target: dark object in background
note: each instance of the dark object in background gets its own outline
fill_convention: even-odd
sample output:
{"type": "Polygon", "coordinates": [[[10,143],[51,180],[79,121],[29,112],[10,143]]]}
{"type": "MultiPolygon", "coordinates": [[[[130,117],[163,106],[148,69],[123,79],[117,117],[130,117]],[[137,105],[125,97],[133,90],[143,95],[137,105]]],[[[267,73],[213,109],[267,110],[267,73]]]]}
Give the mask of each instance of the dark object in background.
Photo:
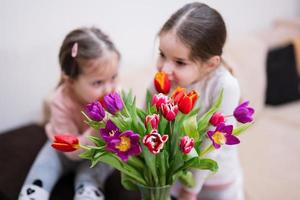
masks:
{"type": "MultiPolygon", "coordinates": [[[[17,129],[9,131],[0,135],[0,200],[13,200],[17,199],[20,190],[31,166],[38,152],[47,139],[43,127],[33,124],[27,126],[21,127],[17,129]]],[[[106,199],[111,200],[122,200],[126,199],[135,200],[139,200],[140,196],[138,192],[127,191],[122,186],[120,182],[120,174],[116,170],[108,179],[105,185],[105,191],[106,199]]],[[[50,199],[57,200],[73,200],[73,188],[74,174],[70,173],[63,176],[56,185],[50,199]]]]}
{"type": "Polygon", "coordinates": [[[284,47],[274,49],[269,51],[267,57],[267,79],[266,100],[266,104],[271,105],[278,105],[286,103],[300,99],[300,79],[297,70],[295,54],[294,50],[294,46],[295,45],[291,44],[284,47]]]}

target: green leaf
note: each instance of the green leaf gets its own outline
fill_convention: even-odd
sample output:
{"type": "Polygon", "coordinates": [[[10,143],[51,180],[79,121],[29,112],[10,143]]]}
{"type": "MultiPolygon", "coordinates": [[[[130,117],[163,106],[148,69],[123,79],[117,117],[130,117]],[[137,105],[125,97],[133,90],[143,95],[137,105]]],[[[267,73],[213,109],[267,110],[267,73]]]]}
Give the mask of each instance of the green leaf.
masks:
{"type": "Polygon", "coordinates": [[[144,162],[142,161],[140,157],[136,156],[130,156],[127,162],[128,164],[136,168],[136,169],[143,170],[144,170],[145,166],[146,167],[144,162]]]}
{"type": "Polygon", "coordinates": [[[198,153],[195,149],[195,147],[193,148],[192,149],[188,154],[184,154],[183,159],[184,157],[185,162],[186,161],[192,158],[200,156],[199,155],[198,153]]]}
{"type": "Polygon", "coordinates": [[[134,191],[138,190],[138,186],[137,188],[136,184],[133,183],[136,182],[132,180],[129,176],[122,172],[121,173],[121,183],[125,189],[129,190],[133,190],[134,191]]]}
{"type": "Polygon", "coordinates": [[[233,130],[233,135],[238,136],[241,134],[255,123],[247,123],[249,124],[245,124],[241,125],[233,130]]]}
{"type": "Polygon", "coordinates": [[[161,134],[165,134],[166,133],[166,129],[168,124],[168,120],[166,120],[161,114],[160,116],[160,120],[158,126],[158,132],[161,134]]]}
{"type": "Polygon", "coordinates": [[[148,111],[149,114],[156,114],[157,112],[156,106],[155,105],[151,106],[150,104],[148,111]]]}
{"type": "Polygon", "coordinates": [[[209,170],[213,172],[216,172],[218,169],[218,165],[216,161],[209,159],[202,159],[198,157],[195,157],[185,162],[183,166],[178,169],[175,173],[180,171],[182,170],[186,170],[192,168],[204,170],[209,170]]]}
{"type": "Polygon", "coordinates": [[[202,144],[201,140],[199,140],[195,142],[194,148],[198,154],[199,156],[201,152],[201,142],[202,144]]]}
{"type": "Polygon", "coordinates": [[[199,113],[200,109],[201,108],[198,108],[194,107],[192,111],[186,115],[184,116],[189,117],[195,115],[197,115],[199,113]]]}
{"type": "Polygon", "coordinates": [[[146,183],[141,173],[131,166],[130,166],[124,162],[123,162],[117,157],[113,154],[104,154],[104,155],[100,157],[99,161],[106,163],[116,169],[124,173],[137,182],[143,185],[146,185],[146,183]]]}
{"type": "Polygon", "coordinates": [[[96,146],[100,147],[101,145],[101,147],[105,145],[106,144],[105,141],[104,142],[101,138],[93,136],[87,136],[88,139],[93,142],[96,146]]]}
{"type": "Polygon", "coordinates": [[[137,114],[140,119],[140,120],[144,121],[147,115],[147,113],[143,110],[139,108],[136,109],[137,114]]]}
{"type": "Polygon", "coordinates": [[[198,140],[199,136],[197,128],[197,115],[192,115],[194,116],[191,116],[183,121],[183,127],[185,134],[191,138],[194,138],[195,142],[196,141],[198,140]]]}
{"type": "Polygon", "coordinates": [[[192,172],[188,171],[184,171],[186,172],[182,171],[184,172],[180,173],[178,179],[179,177],[180,182],[188,187],[194,187],[195,185],[195,178],[194,180],[192,172]]]}
{"type": "Polygon", "coordinates": [[[152,100],[153,96],[150,91],[151,90],[147,89],[146,94],[146,102],[147,110],[149,110],[152,104],[152,100]]]}
{"type": "Polygon", "coordinates": [[[94,155],[96,151],[96,149],[91,149],[87,150],[79,155],[80,158],[92,160],[94,155]]]}
{"type": "Polygon", "coordinates": [[[107,155],[107,152],[99,151],[98,152],[96,151],[92,159],[92,163],[91,167],[94,167],[99,161],[100,163],[101,156],[105,155],[106,153],[107,155]]]}
{"type": "Polygon", "coordinates": [[[121,93],[123,101],[123,102],[127,108],[128,107],[131,105],[132,105],[133,99],[132,90],[128,90],[130,91],[127,93],[123,90],[122,89],[121,93]]]}
{"type": "Polygon", "coordinates": [[[128,107],[128,111],[130,115],[132,123],[132,127],[128,129],[130,129],[134,131],[136,133],[138,133],[143,136],[146,131],[145,125],[144,124],[144,120],[142,121],[140,117],[139,117],[137,113],[136,102],[135,98],[134,97],[133,103],[130,107],[129,109],[128,107]]]}
{"type": "Polygon", "coordinates": [[[125,131],[129,129],[131,129],[131,120],[132,120],[131,118],[123,117],[118,117],[116,116],[112,118],[111,119],[116,126],[121,130],[121,132],[125,131]]]}
{"type": "Polygon", "coordinates": [[[184,163],[183,156],[182,152],[178,151],[177,152],[173,157],[168,160],[170,160],[170,164],[168,169],[167,172],[167,179],[168,177],[167,184],[168,184],[172,185],[174,182],[175,178],[172,176],[178,172],[178,168],[179,170],[183,165],[184,163]]]}

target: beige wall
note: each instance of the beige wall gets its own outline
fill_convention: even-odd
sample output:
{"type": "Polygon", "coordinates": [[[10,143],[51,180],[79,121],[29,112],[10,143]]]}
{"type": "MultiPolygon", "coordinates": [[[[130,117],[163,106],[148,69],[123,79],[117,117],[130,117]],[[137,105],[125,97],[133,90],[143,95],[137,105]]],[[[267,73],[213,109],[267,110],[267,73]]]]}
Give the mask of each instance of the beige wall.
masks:
{"type": "MultiPolygon", "coordinates": [[[[42,99],[56,84],[59,78],[59,70],[57,56],[59,47],[66,33],[72,29],[84,25],[89,26],[94,25],[100,27],[112,37],[123,55],[122,66],[122,72],[123,76],[134,76],[136,71],[153,66],[156,53],[155,48],[155,36],[159,28],[171,13],[189,1],[136,0],[120,1],[111,0],[107,1],[95,0],[86,1],[72,0],[67,1],[59,0],[29,0],[25,1],[19,0],[0,0],[0,89],[1,93],[0,102],[0,132],[39,119],[42,99]]],[[[224,1],[211,0],[206,2],[219,10],[224,17],[231,36],[265,28],[275,19],[279,17],[291,17],[300,16],[300,6],[299,0],[228,0],[224,1]]]]}

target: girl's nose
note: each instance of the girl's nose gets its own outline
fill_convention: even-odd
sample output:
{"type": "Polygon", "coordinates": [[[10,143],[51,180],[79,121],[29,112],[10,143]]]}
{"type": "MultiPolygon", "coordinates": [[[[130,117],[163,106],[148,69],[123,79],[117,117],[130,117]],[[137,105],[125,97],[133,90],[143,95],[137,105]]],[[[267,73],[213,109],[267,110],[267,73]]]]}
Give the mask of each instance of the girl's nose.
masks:
{"type": "Polygon", "coordinates": [[[104,93],[107,94],[113,91],[115,88],[114,84],[110,83],[112,82],[107,82],[106,84],[105,82],[104,89],[104,93]]]}
{"type": "Polygon", "coordinates": [[[171,63],[166,62],[166,64],[165,62],[162,68],[162,71],[165,72],[165,73],[170,75],[170,73],[171,75],[173,71],[173,67],[171,63]]]}

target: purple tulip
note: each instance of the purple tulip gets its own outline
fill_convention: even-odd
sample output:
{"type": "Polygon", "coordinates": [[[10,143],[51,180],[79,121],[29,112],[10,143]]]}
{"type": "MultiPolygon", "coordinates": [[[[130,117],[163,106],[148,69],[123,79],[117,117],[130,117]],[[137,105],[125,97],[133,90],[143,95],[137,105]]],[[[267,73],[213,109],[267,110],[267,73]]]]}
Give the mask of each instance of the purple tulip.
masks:
{"type": "Polygon", "coordinates": [[[119,137],[112,137],[110,141],[107,144],[107,150],[112,152],[116,154],[120,158],[124,161],[126,162],[127,161],[129,156],[134,155],[138,155],[142,152],[141,147],[139,144],[139,140],[140,136],[132,131],[131,130],[127,130],[119,135],[119,137]]]}
{"type": "Polygon", "coordinates": [[[96,101],[91,103],[90,103],[86,105],[86,112],[89,117],[90,118],[95,121],[102,121],[105,116],[105,111],[101,104],[99,103],[101,102],[96,101]]]}
{"type": "Polygon", "coordinates": [[[241,123],[247,123],[253,121],[253,119],[252,115],[254,114],[255,110],[253,108],[249,107],[248,108],[249,101],[246,101],[242,103],[235,109],[233,114],[237,121],[241,123]]]}
{"type": "Polygon", "coordinates": [[[123,103],[121,98],[119,94],[115,92],[113,92],[109,94],[105,96],[104,95],[104,100],[105,106],[110,113],[113,114],[114,114],[122,110],[123,108],[123,103]]]}
{"type": "Polygon", "coordinates": [[[232,125],[228,125],[228,126],[223,123],[219,123],[221,124],[218,124],[215,130],[216,131],[209,131],[207,132],[208,136],[213,143],[213,145],[216,149],[220,148],[222,144],[232,145],[240,143],[239,139],[233,135],[232,136],[233,127],[232,125]]]}
{"type": "Polygon", "coordinates": [[[118,127],[110,120],[108,120],[106,124],[105,128],[101,128],[100,130],[100,134],[104,141],[105,140],[107,142],[111,141],[113,137],[114,138],[118,138],[121,133],[118,127]]]}

